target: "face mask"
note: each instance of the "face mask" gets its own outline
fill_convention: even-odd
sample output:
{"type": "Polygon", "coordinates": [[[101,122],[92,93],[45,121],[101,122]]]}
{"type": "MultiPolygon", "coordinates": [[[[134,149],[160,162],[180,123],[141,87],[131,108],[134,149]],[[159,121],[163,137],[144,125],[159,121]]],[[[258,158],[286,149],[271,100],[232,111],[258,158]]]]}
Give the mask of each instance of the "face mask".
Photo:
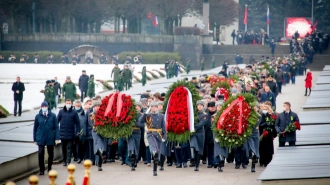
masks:
{"type": "Polygon", "coordinates": [[[263,113],[266,114],[269,112],[266,110],[262,110],[263,113]]]}
{"type": "Polygon", "coordinates": [[[75,107],[76,110],[80,110],[82,108],[80,107],[75,107]]]}
{"type": "Polygon", "coordinates": [[[286,112],[286,108],[283,107],[283,111],[286,112]]]}
{"type": "Polygon", "coordinates": [[[48,108],[47,107],[43,107],[42,110],[42,112],[47,112],[48,110],[48,108]]]}
{"type": "Polygon", "coordinates": [[[67,104],[65,105],[67,109],[70,109],[71,108],[71,104],[67,104]]]}

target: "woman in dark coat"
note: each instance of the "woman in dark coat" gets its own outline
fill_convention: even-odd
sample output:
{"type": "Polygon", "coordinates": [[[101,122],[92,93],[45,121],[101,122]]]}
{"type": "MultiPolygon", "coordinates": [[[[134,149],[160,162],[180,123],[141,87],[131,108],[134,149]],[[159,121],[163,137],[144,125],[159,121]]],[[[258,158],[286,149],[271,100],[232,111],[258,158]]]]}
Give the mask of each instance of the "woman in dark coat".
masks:
{"type": "Polygon", "coordinates": [[[259,149],[260,159],[260,166],[265,166],[265,167],[271,162],[273,154],[274,154],[274,148],[273,141],[274,139],[277,135],[275,127],[275,122],[276,118],[272,118],[274,115],[273,111],[270,106],[266,105],[264,105],[260,108],[262,108],[262,113],[259,127],[260,135],[260,136],[263,135],[261,140],[260,143],[259,149]],[[268,131],[268,134],[265,134],[264,131],[268,131]]]}
{"type": "Polygon", "coordinates": [[[309,89],[309,93],[308,96],[310,96],[312,84],[312,72],[308,69],[307,68],[307,73],[305,81],[305,89],[306,87],[305,92],[305,96],[307,96],[307,89],[309,89]]]}
{"type": "Polygon", "coordinates": [[[141,128],[145,127],[144,126],[144,124],[138,121],[139,119],[142,115],[140,112],[142,105],[139,101],[137,104],[136,102],[136,110],[138,113],[137,119],[136,120],[135,125],[133,128],[133,132],[131,136],[127,139],[128,150],[130,158],[131,166],[131,170],[134,171],[137,165],[137,158],[139,155],[140,146],[141,134],[141,128]]]}
{"type": "Polygon", "coordinates": [[[41,109],[35,118],[33,132],[33,140],[36,145],[38,145],[38,156],[40,172],[39,175],[44,175],[45,166],[44,163],[44,158],[45,146],[47,146],[48,158],[48,171],[51,171],[54,155],[54,147],[55,143],[58,144],[60,139],[59,134],[59,127],[57,119],[55,114],[51,112],[51,111],[47,102],[42,102],[41,107],[41,109]]]}
{"type": "MultiPolygon", "coordinates": [[[[252,159],[251,172],[255,172],[255,165],[258,161],[258,158],[260,158],[259,153],[259,134],[259,122],[255,125],[253,129],[252,134],[248,139],[247,141],[247,145],[248,149],[247,152],[251,152],[252,154],[252,159]]],[[[258,112],[258,110],[259,107],[255,106],[254,109],[258,112]]],[[[260,114],[258,113],[259,118],[260,120],[260,114]]]]}

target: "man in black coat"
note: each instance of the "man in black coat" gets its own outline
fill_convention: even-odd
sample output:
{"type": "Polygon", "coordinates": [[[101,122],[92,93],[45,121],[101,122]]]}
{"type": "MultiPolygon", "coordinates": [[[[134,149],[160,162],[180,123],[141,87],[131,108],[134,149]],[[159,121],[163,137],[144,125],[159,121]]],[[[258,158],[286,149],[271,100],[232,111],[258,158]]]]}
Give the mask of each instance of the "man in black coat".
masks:
{"type": "Polygon", "coordinates": [[[204,125],[205,133],[205,137],[204,152],[202,158],[203,162],[205,161],[206,163],[206,156],[208,161],[208,165],[207,168],[212,168],[214,164],[214,141],[213,134],[211,126],[212,124],[212,120],[211,122],[212,115],[216,114],[216,109],[214,100],[210,102],[208,102],[206,111],[208,115],[208,119],[206,124],[204,125]]]}
{"type": "Polygon", "coordinates": [[[297,121],[298,122],[299,122],[299,118],[298,118],[297,114],[291,111],[291,105],[289,102],[285,102],[283,105],[283,112],[279,114],[279,115],[276,120],[275,124],[275,128],[277,132],[280,136],[279,137],[279,147],[284,147],[286,142],[290,143],[289,144],[289,146],[295,146],[296,138],[296,131],[290,132],[286,132],[284,133],[285,130],[288,125],[297,121]]]}
{"type": "Polygon", "coordinates": [[[12,86],[12,90],[14,93],[14,116],[16,116],[17,114],[17,105],[18,103],[18,116],[21,116],[22,111],[22,107],[23,93],[25,90],[25,88],[24,83],[20,82],[20,77],[18,77],[17,76],[15,84],[14,82],[12,86]]]}
{"type": "Polygon", "coordinates": [[[67,166],[71,161],[72,149],[73,142],[78,133],[81,131],[80,126],[80,122],[79,117],[77,112],[72,106],[72,101],[69,99],[65,101],[65,105],[63,109],[61,110],[60,111],[57,117],[57,119],[60,125],[60,137],[62,145],[63,165],[63,166],[67,166]]]}
{"type": "Polygon", "coordinates": [[[283,92],[281,92],[282,88],[282,84],[284,80],[284,74],[281,70],[281,67],[278,67],[278,69],[275,74],[275,79],[277,83],[278,88],[278,92],[281,93],[283,92]]]}
{"type": "Polygon", "coordinates": [[[82,70],[82,74],[79,79],[79,83],[78,85],[81,92],[81,102],[83,102],[83,100],[87,95],[88,85],[89,77],[90,76],[86,75],[86,71],[84,70],[82,70]]]}
{"type": "Polygon", "coordinates": [[[277,98],[278,93],[278,89],[277,84],[274,80],[273,77],[273,75],[269,75],[267,80],[267,84],[272,92],[274,93],[277,98]]]}

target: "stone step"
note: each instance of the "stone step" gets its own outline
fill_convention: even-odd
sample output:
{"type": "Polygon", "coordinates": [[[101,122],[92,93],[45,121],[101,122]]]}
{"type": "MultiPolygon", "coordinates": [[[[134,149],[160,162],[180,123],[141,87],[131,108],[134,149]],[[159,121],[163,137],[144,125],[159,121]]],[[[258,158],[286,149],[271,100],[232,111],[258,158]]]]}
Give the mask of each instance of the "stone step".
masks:
{"type": "MultiPolygon", "coordinates": [[[[316,54],[313,59],[313,63],[308,66],[309,69],[313,71],[322,71],[325,65],[330,65],[330,54],[316,54]]],[[[329,52],[329,50],[326,51],[329,52]]]]}

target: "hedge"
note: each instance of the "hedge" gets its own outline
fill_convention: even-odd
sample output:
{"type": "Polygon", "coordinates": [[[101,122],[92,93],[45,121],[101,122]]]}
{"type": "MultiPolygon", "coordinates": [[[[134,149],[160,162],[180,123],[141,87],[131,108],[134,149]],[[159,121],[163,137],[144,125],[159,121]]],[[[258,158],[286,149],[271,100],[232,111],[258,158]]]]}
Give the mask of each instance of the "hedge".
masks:
{"type": "Polygon", "coordinates": [[[121,52],[123,53],[119,53],[119,57],[120,63],[124,64],[125,62],[126,56],[129,55],[132,57],[132,62],[134,62],[134,57],[138,54],[140,54],[142,57],[142,64],[165,64],[165,61],[170,60],[180,61],[178,62],[181,63],[181,57],[179,53],[167,52],[121,52]]]}
{"type": "Polygon", "coordinates": [[[62,52],[48,51],[38,51],[34,52],[18,51],[0,51],[0,56],[1,54],[4,58],[4,62],[7,63],[9,63],[8,59],[10,55],[10,54],[14,54],[16,56],[15,63],[20,63],[20,59],[23,54],[26,53],[29,58],[27,62],[28,63],[35,63],[34,60],[34,56],[37,52],[40,58],[38,63],[46,63],[47,61],[47,57],[51,54],[53,54],[54,60],[55,60],[54,63],[60,63],[61,61],[61,57],[63,54],[62,52]]]}

